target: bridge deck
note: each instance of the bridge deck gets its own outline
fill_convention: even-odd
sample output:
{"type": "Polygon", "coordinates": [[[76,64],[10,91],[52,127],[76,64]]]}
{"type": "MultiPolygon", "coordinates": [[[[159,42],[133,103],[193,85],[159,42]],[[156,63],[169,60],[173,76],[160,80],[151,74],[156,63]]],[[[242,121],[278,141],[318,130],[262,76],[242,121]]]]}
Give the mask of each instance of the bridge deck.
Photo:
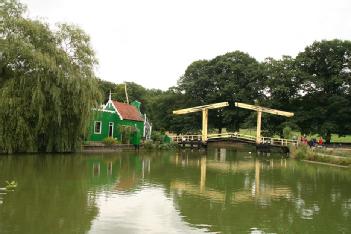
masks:
{"type": "MultiPolygon", "coordinates": [[[[209,133],[207,142],[226,140],[236,140],[248,143],[255,144],[256,144],[256,137],[250,135],[246,135],[235,132],[225,132],[227,133],[210,134],[209,133]]],[[[297,140],[293,140],[281,138],[263,137],[261,137],[261,144],[276,146],[281,147],[286,147],[290,145],[297,145],[298,141],[297,140]]],[[[180,144],[196,142],[202,142],[202,136],[200,135],[179,135],[175,136],[171,136],[172,140],[180,144]]]]}

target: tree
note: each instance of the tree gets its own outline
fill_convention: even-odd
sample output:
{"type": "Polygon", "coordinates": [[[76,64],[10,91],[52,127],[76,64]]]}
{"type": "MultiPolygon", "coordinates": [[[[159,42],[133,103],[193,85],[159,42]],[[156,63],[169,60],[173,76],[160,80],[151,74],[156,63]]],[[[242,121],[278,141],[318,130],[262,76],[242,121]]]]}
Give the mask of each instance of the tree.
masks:
{"type": "Polygon", "coordinates": [[[149,114],[153,123],[154,129],[161,130],[169,130],[178,133],[193,133],[198,132],[201,125],[201,120],[200,115],[195,113],[190,115],[183,115],[177,116],[173,114],[173,110],[181,109],[189,106],[191,102],[187,96],[179,92],[178,88],[170,88],[169,90],[158,95],[153,97],[150,102],[149,114]]]}
{"type": "Polygon", "coordinates": [[[300,70],[303,72],[302,86],[303,90],[303,96],[301,99],[301,105],[298,106],[298,115],[296,116],[298,123],[301,127],[303,132],[312,133],[326,134],[330,136],[331,133],[336,133],[342,135],[351,133],[351,49],[351,41],[332,40],[328,41],[315,42],[310,46],[306,47],[304,51],[299,54],[296,59],[300,70]]]}
{"type": "Polygon", "coordinates": [[[125,90],[125,84],[127,85],[127,91],[129,103],[135,100],[137,100],[143,103],[144,105],[145,101],[145,97],[147,90],[142,86],[133,82],[125,82],[125,83],[117,84],[114,89],[112,95],[113,99],[123,102],[127,102],[125,90]]]}
{"type": "Polygon", "coordinates": [[[112,82],[107,81],[100,79],[98,79],[98,83],[101,94],[103,98],[103,103],[106,103],[108,100],[110,91],[113,92],[116,86],[116,84],[112,82]]]}
{"type": "Polygon", "coordinates": [[[94,67],[97,63],[94,53],[90,46],[90,39],[82,30],[75,26],[64,24],[59,25],[57,31],[51,31],[47,24],[36,20],[31,20],[23,17],[26,7],[15,0],[0,0],[0,33],[1,37],[0,82],[0,138],[0,149],[6,152],[30,152],[34,151],[49,152],[61,152],[72,151],[79,147],[89,122],[92,108],[98,105],[100,96],[94,72],[94,67]]]}
{"type": "MultiPolygon", "coordinates": [[[[278,60],[271,58],[266,58],[262,64],[264,68],[264,75],[266,75],[264,93],[265,97],[262,104],[264,106],[287,111],[296,112],[296,106],[300,104],[301,90],[301,72],[296,65],[295,59],[289,56],[284,56],[278,60]]],[[[294,117],[293,119],[275,115],[265,115],[263,119],[263,125],[265,130],[271,135],[278,134],[283,136],[283,129],[287,126],[296,130],[300,130],[296,123],[294,121],[294,117]]]]}
{"type": "MultiPolygon", "coordinates": [[[[185,73],[178,82],[179,88],[189,99],[193,100],[193,105],[201,105],[218,102],[229,101],[232,108],[235,101],[252,103],[263,98],[262,88],[264,83],[264,79],[261,66],[256,60],[245,53],[237,51],[219,56],[209,61],[205,60],[197,61],[193,63],[186,69],[185,73]]],[[[209,113],[209,126],[216,128],[220,131],[224,127],[237,130],[249,114],[249,112],[233,108],[211,110],[209,113]]]]}

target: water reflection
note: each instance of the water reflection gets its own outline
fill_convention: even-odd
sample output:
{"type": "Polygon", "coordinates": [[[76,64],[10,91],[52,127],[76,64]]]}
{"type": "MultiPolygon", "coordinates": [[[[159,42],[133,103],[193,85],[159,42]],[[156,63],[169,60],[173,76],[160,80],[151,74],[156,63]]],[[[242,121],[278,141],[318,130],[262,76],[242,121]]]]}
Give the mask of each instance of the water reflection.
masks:
{"type": "MultiPolygon", "coordinates": [[[[274,168],[274,159],[269,160],[269,164],[260,162],[258,159],[248,161],[226,162],[225,158],[226,154],[226,149],[219,149],[215,151],[214,160],[207,160],[204,155],[199,158],[189,159],[189,155],[183,155],[184,162],[181,166],[200,167],[200,181],[199,185],[193,184],[189,181],[187,183],[176,178],[171,183],[170,190],[176,190],[177,193],[182,192],[203,197],[207,199],[225,203],[227,204],[234,203],[258,201],[263,205],[266,205],[271,199],[282,198],[286,198],[288,199],[292,197],[292,192],[287,186],[281,185],[275,185],[274,187],[268,184],[260,185],[260,174],[261,170],[268,170],[276,168],[286,167],[286,158],[280,160],[280,164],[276,164],[274,168]],[[222,191],[211,187],[206,189],[206,172],[207,168],[213,171],[218,171],[226,173],[236,173],[254,171],[255,175],[255,180],[250,181],[250,175],[248,174],[242,179],[247,182],[243,188],[239,188],[234,192],[226,190],[222,191]]],[[[179,154],[176,154],[175,163],[177,166],[179,158],[179,154]]]]}
{"type": "Polygon", "coordinates": [[[108,155],[97,155],[0,157],[0,182],[7,180],[16,180],[19,185],[17,190],[12,193],[0,193],[0,233],[192,233],[213,232],[236,233],[320,233],[351,232],[351,172],[348,170],[301,163],[287,159],[281,155],[270,155],[258,156],[247,151],[231,149],[211,149],[207,152],[189,151],[154,153],[128,153],[108,155]]]}
{"type": "Polygon", "coordinates": [[[98,215],[98,209],[95,203],[95,199],[93,195],[89,193],[90,186],[86,179],[86,169],[84,160],[78,158],[63,156],[14,156],[10,157],[0,157],[0,187],[7,180],[15,180],[18,184],[17,188],[12,192],[8,192],[2,196],[2,205],[0,205],[0,233],[84,233],[90,230],[92,220],[98,215]]]}

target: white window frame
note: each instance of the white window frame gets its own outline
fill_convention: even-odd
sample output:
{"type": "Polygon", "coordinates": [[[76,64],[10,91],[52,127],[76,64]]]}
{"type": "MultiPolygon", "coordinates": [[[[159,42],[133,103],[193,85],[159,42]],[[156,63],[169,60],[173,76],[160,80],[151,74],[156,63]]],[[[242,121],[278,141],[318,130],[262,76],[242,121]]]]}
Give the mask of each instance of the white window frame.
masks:
{"type": "Polygon", "coordinates": [[[110,126],[112,126],[112,136],[111,136],[113,139],[114,131],[114,122],[109,122],[108,134],[109,136],[110,126]]]}
{"type": "Polygon", "coordinates": [[[102,121],[98,121],[94,121],[94,134],[101,134],[102,130],[102,121]],[[96,124],[99,122],[100,123],[100,127],[99,132],[96,132],[96,124]]]}

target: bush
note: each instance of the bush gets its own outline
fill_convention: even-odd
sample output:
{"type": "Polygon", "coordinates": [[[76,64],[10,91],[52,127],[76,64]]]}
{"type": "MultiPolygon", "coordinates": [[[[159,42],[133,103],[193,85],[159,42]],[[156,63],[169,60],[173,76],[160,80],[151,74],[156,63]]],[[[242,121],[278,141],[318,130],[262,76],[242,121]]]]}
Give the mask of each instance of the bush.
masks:
{"type": "Polygon", "coordinates": [[[122,137],[122,143],[125,144],[129,144],[133,133],[135,133],[137,131],[136,127],[132,126],[124,125],[120,125],[119,127],[119,131],[122,137]]]}
{"type": "Polygon", "coordinates": [[[152,150],[156,148],[156,144],[151,141],[146,141],[144,144],[144,149],[148,150],[152,150]]]}
{"type": "Polygon", "coordinates": [[[178,144],[174,142],[169,142],[171,143],[163,143],[159,145],[158,144],[158,149],[163,150],[173,150],[178,149],[178,144]]]}
{"type": "Polygon", "coordinates": [[[149,141],[144,143],[144,149],[149,150],[173,150],[178,149],[178,144],[174,142],[168,143],[159,143],[158,141],[156,142],[149,141]]]}
{"type": "Polygon", "coordinates": [[[115,139],[111,137],[108,137],[104,139],[103,142],[105,145],[110,146],[118,144],[118,141],[115,139]]]}
{"type": "Polygon", "coordinates": [[[292,129],[291,128],[287,126],[288,127],[284,127],[283,130],[283,137],[286,139],[291,139],[292,137],[292,129]]]}
{"type": "Polygon", "coordinates": [[[297,147],[293,146],[290,147],[290,154],[291,158],[302,160],[302,159],[306,159],[306,158],[308,154],[309,149],[308,148],[306,145],[301,145],[297,147]]]}
{"type": "Polygon", "coordinates": [[[162,140],[163,138],[161,133],[157,131],[152,131],[151,138],[155,143],[157,141],[162,142],[162,140]]]}

